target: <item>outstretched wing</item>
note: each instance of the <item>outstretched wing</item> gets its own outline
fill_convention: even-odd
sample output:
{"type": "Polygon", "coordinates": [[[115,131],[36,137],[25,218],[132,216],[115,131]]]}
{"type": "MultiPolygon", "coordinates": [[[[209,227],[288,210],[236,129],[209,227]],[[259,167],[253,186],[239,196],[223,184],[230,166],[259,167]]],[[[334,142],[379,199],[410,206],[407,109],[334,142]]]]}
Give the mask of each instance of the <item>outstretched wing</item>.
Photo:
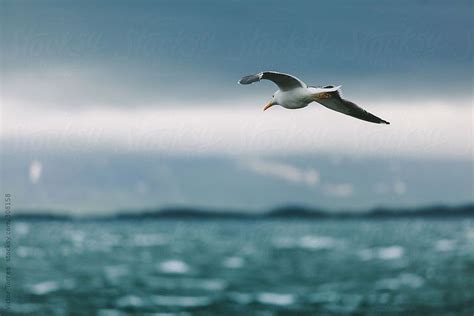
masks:
{"type": "MultiPolygon", "coordinates": [[[[319,103],[328,108],[347,115],[366,121],[381,124],[390,124],[390,123],[368,112],[352,102],[344,99],[340,96],[339,91],[334,91],[330,92],[322,92],[314,94],[314,100],[319,103]]],[[[330,88],[330,86],[324,88],[330,88]]]]}
{"type": "Polygon", "coordinates": [[[276,72],[270,71],[266,71],[253,75],[249,75],[242,78],[238,83],[244,85],[253,83],[259,81],[263,79],[269,80],[275,83],[279,88],[282,91],[290,90],[296,88],[305,88],[307,87],[305,83],[299,79],[293,76],[287,74],[276,72]]]}

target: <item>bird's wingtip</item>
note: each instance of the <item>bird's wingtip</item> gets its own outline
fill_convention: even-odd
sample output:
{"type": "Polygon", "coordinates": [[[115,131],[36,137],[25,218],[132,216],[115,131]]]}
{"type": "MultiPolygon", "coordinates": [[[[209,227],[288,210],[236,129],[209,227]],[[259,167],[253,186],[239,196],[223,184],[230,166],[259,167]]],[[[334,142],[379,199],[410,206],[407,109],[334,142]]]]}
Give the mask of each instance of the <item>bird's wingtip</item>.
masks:
{"type": "Polygon", "coordinates": [[[381,123],[383,124],[390,125],[390,122],[384,120],[383,119],[381,123]]]}
{"type": "Polygon", "coordinates": [[[259,74],[255,75],[248,75],[241,78],[238,82],[239,84],[244,85],[253,84],[251,83],[257,82],[261,80],[261,75],[259,74]]]}

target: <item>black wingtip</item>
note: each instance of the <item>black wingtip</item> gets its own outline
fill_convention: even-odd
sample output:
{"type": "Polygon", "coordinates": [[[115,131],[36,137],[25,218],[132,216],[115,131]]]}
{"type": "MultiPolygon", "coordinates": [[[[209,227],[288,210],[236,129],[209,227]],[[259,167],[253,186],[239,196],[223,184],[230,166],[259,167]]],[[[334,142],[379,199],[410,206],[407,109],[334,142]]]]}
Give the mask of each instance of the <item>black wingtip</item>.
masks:
{"type": "Polygon", "coordinates": [[[247,85],[260,80],[260,77],[257,75],[249,75],[244,77],[238,81],[238,84],[243,85],[247,85]]]}

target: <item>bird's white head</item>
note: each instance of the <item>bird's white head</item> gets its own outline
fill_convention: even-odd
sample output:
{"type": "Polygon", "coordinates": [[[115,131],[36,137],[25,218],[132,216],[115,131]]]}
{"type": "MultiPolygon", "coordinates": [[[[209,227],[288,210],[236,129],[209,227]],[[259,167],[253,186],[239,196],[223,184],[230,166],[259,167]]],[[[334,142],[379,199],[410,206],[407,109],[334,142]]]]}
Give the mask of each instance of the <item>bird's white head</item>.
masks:
{"type": "Polygon", "coordinates": [[[277,105],[279,104],[277,100],[278,96],[279,90],[275,92],[272,97],[271,101],[267,104],[265,106],[263,110],[264,111],[273,106],[273,105],[277,105]]]}

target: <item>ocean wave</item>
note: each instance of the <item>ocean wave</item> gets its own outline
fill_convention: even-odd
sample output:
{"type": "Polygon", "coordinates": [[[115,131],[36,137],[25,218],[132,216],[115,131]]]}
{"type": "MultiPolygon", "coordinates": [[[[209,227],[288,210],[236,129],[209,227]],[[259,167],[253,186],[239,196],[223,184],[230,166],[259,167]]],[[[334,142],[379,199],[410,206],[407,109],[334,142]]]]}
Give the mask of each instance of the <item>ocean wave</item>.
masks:
{"type": "Polygon", "coordinates": [[[70,240],[77,246],[82,244],[85,241],[86,235],[83,231],[77,230],[72,230],[71,232],[70,230],[69,236],[70,240]]]}
{"type": "Polygon", "coordinates": [[[265,292],[257,294],[256,299],[258,303],[269,305],[286,306],[291,305],[295,303],[295,298],[293,294],[284,294],[276,293],[265,292]]]}
{"type": "Polygon", "coordinates": [[[331,303],[339,301],[341,296],[335,291],[319,291],[308,296],[310,302],[313,303],[318,304],[331,303]]]}
{"type": "Polygon", "coordinates": [[[136,307],[141,307],[145,305],[145,301],[140,297],[135,295],[125,295],[127,296],[120,297],[116,302],[116,306],[121,307],[119,308],[136,307]]]}
{"type": "Polygon", "coordinates": [[[29,233],[30,229],[30,225],[29,225],[26,223],[19,222],[14,225],[14,230],[16,235],[26,235],[29,233]]]}
{"type": "Polygon", "coordinates": [[[17,303],[12,303],[10,306],[10,310],[15,313],[17,313],[20,315],[24,315],[29,314],[36,313],[40,310],[42,306],[41,304],[25,303],[21,304],[17,303]]]}
{"type": "Polygon", "coordinates": [[[42,257],[44,254],[44,252],[40,249],[32,247],[24,246],[19,246],[16,250],[16,252],[17,256],[22,258],[33,257],[42,257]]]}
{"type": "Polygon", "coordinates": [[[332,249],[336,247],[339,243],[339,241],[333,238],[325,236],[318,236],[309,235],[302,237],[299,242],[299,245],[303,248],[315,250],[326,249],[332,249]]]}
{"type": "Polygon", "coordinates": [[[394,290],[398,290],[402,287],[407,287],[415,289],[423,286],[425,282],[423,278],[415,274],[409,273],[401,273],[398,277],[394,278],[388,278],[379,280],[375,284],[376,289],[394,290]]]}
{"type": "Polygon", "coordinates": [[[113,247],[122,246],[123,242],[122,243],[122,238],[120,235],[112,233],[104,233],[94,238],[90,237],[86,240],[80,243],[76,243],[75,246],[76,248],[90,252],[110,252],[113,247]]]}
{"type": "Polygon", "coordinates": [[[115,309],[99,309],[96,315],[99,316],[119,316],[123,315],[119,310],[115,309]]]}
{"type": "Polygon", "coordinates": [[[152,303],[159,306],[165,306],[188,307],[199,307],[206,306],[211,304],[213,300],[209,297],[205,296],[173,296],[155,295],[151,297],[152,303]]]}
{"type": "Polygon", "coordinates": [[[106,266],[102,269],[104,269],[104,273],[106,278],[109,282],[116,283],[123,277],[127,275],[129,272],[129,268],[123,265],[117,265],[115,266],[106,266]]]}
{"type": "Polygon", "coordinates": [[[195,288],[202,289],[210,291],[219,291],[223,290],[228,286],[227,281],[220,279],[210,279],[198,280],[190,279],[188,285],[189,286],[190,284],[192,288],[195,288]]]}
{"type": "Polygon", "coordinates": [[[454,249],[455,247],[456,241],[454,240],[446,239],[442,239],[437,241],[436,240],[435,246],[434,246],[437,251],[445,252],[446,251],[450,251],[454,249]]]}
{"type": "Polygon", "coordinates": [[[55,291],[59,290],[60,288],[59,284],[55,281],[44,281],[46,282],[42,282],[32,285],[30,288],[30,293],[37,295],[45,295],[55,291]]]}
{"type": "Polygon", "coordinates": [[[167,241],[162,235],[158,234],[138,234],[132,237],[131,243],[133,246],[140,247],[146,247],[159,246],[167,244],[167,241]]]}
{"type": "Polygon", "coordinates": [[[337,247],[343,243],[339,240],[331,237],[325,236],[308,235],[298,238],[279,237],[273,241],[273,245],[277,248],[300,248],[310,250],[328,250],[333,249],[337,247]]]}
{"type": "Polygon", "coordinates": [[[378,249],[378,258],[384,260],[391,260],[401,258],[404,254],[404,248],[400,246],[392,246],[388,247],[383,247],[378,249]]]}
{"type": "Polygon", "coordinates": [[[392,260],[401,258],[404,255],[405,251],[403,247],[396,245],[394,246],[374,248],[365,249],[361,250],[357,253],[360,259],[364,261],[375,259],[386,260],[392,260]]]}
{"type": "Polygon", "coordinates": [[[243,305],[247,305],[255,302],[266,305],[287,306],[295,304],[296,300],[295,295],[286,293],[262,292],[254,294],[246,293],[235,292],[231,292],[227,294],[228,299],[238,304],[243,305]]]}
{"type": "Polygon", "coordinates": [[[244,259],[243,258],[234,256],[235,257],[229,257],[224,259],[223,263],[222,263],[224,267],[231,269],[237,269],[243,267],[244,263],[244,259]]]}
{"type": "Polygon", "coordinates": [[[363,296],[358,294],[340,294],[335,291],[321,291],[316,293],[315,293],[308,296],[308,300],[313,304],[322,305],[327,309],[336,312],[354,312],[359,307],[363,300],[363,296]]]}
{"type": "Polygon", "coordinates": [[[254,299],[253,296],[253,295],[247,293],[231,292],[230,291],[227,296],[230,300],[238,304],[242,305],[246,305],[252,303],[254,299]]]}
{"type": "Polygon", "coordinates": [[[228,283],[226,280],[217,278],[213,279],[208,279],[176,277],[147,277],[147,283],[154,288],[158,288],[161,290],[193,290],[216,291],[221,291],[228,287],[228,283]]]}
{"type": "Polygon", "coordinates": [[[160,272],[170,274],[185,274],[190,272],[190,266],[186,263],[182,261],[178,260],[170,260],[160,263],[159,267],[158,267],[160,272]]]}

